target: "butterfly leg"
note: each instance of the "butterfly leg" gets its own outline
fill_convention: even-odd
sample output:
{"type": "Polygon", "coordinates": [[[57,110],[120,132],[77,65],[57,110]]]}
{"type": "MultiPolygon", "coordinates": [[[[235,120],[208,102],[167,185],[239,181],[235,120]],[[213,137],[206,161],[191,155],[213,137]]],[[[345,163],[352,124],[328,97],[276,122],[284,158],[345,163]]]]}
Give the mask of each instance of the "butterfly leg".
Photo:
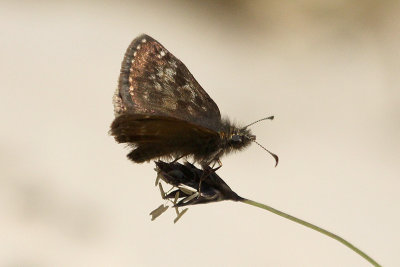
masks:
{"type": "Polygon", "coordinates": [[[222,167],[222,162],[218,159],[216,160],[212,160],[214,161],[212,167],[208,166],[213,162],[205,163],[201,164],[204,171],[201,177],[200,178],[198,189],[199,195],[197,196],[201,196],[201,187],[203,180],[205,180],[208,176],[212,174],[222,167]],[[218,162],[219,166],[215,168],[214,167],[217,162],[218,162]]]}
{"type": "Polygon", "coordinates": [[[176,162],[180,159],[188,155],[186,154],[184,154],[180,156],[175,158],[171,163],[175,163],[176,162]]]}
{"type": "Polygon", "coordinates": [[[220,159],[216,159],[213,164],[212,168],[213,172],[214,172],[219,169],[223,166],[222,161],[221,163],[220,159]],[[217,162],[219,166],[216,168],[214,168],[214,167],[217,162]]]}

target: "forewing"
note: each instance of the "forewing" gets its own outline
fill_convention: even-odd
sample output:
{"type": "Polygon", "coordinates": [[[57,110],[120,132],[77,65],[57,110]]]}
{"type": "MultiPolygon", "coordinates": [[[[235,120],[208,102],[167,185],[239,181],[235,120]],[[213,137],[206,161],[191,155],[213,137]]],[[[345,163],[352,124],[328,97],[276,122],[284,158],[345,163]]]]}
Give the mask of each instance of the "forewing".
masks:
{"type": "Polygon", "coordinates": [[[141,35],[132,41],[126,52],[121,69],[118,88],[114,96],[114,108],[116,116],[126,113],[157,115],[175,118],[204,126],[211,129],[216,129],[220,122],[221,118],[219,110],[215,103],[195,79],[184,64],[154,39],[146,35],[141,35]]]}

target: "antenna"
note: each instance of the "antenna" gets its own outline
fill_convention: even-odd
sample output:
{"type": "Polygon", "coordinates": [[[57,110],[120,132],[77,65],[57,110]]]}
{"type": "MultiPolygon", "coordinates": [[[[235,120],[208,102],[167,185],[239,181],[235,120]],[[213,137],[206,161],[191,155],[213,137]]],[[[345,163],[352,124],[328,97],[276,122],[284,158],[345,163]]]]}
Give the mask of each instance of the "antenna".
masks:
{"type": "Polygon", "coordinates": [[[268,116],[270,117],[263,118],[256,121],[252,123],[251,123],[248,125],[242,128],[245,129],[250,126],[264,120],[273,120],[274,118],[274,116],[268,116]]]}
{"type": "Polygon", "coordinates": [[[279,157],[275,154],[270,151],[263,146],[261,144],[254,140],[251,140],[254,142],[266,151],[273,157],[274,157],[274,158],[276,162],[275,167],[277,166],[279,161],[279,157]]]}

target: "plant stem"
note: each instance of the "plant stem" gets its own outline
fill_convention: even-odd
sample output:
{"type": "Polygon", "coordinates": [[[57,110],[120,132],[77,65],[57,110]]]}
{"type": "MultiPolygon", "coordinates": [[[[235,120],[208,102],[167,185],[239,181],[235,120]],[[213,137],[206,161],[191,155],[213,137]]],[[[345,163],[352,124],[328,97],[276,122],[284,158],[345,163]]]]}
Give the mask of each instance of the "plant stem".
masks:
{"type": "Polygon", "coordinates": [[[332,238],[338,241],[352,250],[358,254],[373,265],[378,267],[382,266],[379,264],[365,253],[356,247],[352,244],[341,237],[330,232],[317,226],[312,224],[290,215],[283,212],[275,209],[267,205],[250,200],[246,199],[240,200],[241,202],[264,209],[273,213],[280,216],[295,222],[304,226],[312,229],[332,238]]]}

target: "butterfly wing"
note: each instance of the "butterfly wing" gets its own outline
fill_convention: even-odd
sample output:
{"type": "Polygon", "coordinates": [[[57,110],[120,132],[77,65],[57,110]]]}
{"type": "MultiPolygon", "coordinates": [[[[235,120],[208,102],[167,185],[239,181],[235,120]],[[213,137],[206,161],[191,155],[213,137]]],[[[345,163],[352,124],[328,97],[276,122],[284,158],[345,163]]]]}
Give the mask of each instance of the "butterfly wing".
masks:
{"type": "Polygon", "coordinates": [[[203,160],[217,149],[219,136],[217,132],[201,126],[193,124],[189,122],[175,118],[155,115],[147,115],[126,113],[116,117],[111,126],[111,136],[112,134],[118,143],[128,143],[134,145],[134,150],[127,156],[132,160],[138,163],[166,156],[178,156],[195,155],[195,159],[203,160]]]}
{"type": "Polygon", "coordinates": [[[220,111],[215,103],[195,79],[184,64],[154,39],[147,35],[141,35],[132,41],[125,54],[121,69],[118,88],[114,96],[114,108],[116,116],[129,112],[130,113],[171,117],[203,126],[212,129],[217,129],[221,119],[220,111]]]}

